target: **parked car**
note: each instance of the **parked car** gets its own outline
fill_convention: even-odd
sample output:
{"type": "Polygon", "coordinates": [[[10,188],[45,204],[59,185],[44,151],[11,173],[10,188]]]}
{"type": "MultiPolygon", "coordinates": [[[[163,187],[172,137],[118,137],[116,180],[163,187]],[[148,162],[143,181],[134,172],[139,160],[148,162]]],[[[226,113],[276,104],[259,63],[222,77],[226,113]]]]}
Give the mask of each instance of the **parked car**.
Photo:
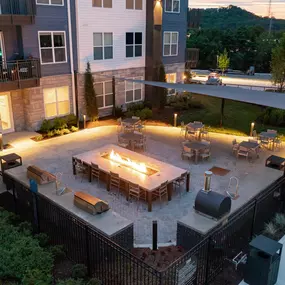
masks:
{"type": "Polygon", "coordinates": [[[222,85],[222,80],[220,78],[216,77],[211,77],[206,81],[206,85],[222,85]]]}

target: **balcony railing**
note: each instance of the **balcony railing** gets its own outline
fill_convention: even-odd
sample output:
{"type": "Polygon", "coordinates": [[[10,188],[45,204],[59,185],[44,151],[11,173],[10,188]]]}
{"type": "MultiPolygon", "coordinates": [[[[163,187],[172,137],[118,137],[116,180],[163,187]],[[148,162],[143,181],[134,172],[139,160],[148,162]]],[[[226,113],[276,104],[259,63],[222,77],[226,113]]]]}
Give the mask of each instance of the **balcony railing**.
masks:
{"type": "Polygon", "coordinates": [[[36,9],[35,0],[0,0],[0,24],[6,25],[9,24],[19,25],[26,24],[30,24],[34,23],[34,17],[36,14],[36,9]]]}
{"type": "Polygon", "coordinates": [[[38,59],[29,59],[31,60],[9,61],[0,63],[0,92],[25,88],[30,88],[39,86],[41,74],[40,69],[40,63],[38,59]]]}

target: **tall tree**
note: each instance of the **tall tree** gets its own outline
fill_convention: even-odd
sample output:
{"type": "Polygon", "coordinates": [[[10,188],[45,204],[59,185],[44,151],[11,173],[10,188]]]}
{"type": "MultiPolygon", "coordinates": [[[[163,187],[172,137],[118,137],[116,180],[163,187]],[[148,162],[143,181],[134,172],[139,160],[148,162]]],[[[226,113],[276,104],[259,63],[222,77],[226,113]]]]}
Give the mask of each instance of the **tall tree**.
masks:
{"type": "Polygon", "coordinates": [[[228,56],[227,50],[225,49],[223,53],[218,56],[218,67],[222,70],[222,74],[224,74],[224,71],[229,67],[230,61],[229,57],[228,56]]]}
{"type": "Polygon", "coordinates": [[[84,89],[85,87],[84,94],[85,95],[86,111],[88,116],[91,121],[94,121],[98,119],[98,110],[96,98],[96,95],[94,87],[94,81],[93,76],[91,70],[90,64],[88,61],[87,66],[85,73],[85,82],[84,89]]]}
{"type": "MultiPolygon", "coordinates": [[[[163,110],[167,102],[167,93],[168,93],[166,88],[159,88],[159,94],[158,92],[159,102],[159,107],[162,111],[163,110]]],[[[158,78],[160,82],[166,82],[166,76],[165,69],[163,64],[162,63],[159,67],[158,74],[159,72],[159,76],[158,78]]]]}
{"type": "Polygon", "coordinates": [[[281,93],[285,88],[285,33],[284,33],[277,47],[274,48],[272,52],[271,70],[272,78],[273,82],[278,85],[278,88],[281,93]]]}

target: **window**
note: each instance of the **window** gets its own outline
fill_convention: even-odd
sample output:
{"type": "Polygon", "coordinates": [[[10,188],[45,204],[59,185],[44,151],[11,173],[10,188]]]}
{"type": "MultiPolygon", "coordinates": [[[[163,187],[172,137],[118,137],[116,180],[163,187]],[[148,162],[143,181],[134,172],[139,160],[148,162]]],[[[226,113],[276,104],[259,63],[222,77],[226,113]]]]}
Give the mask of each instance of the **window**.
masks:
{"type": "Polygon", "coordinates": [[[37,3],[39,5],[50,5],[63,6],[64,4],[64,0],[37,0],[36,4],[37,3]]]}
{"type": "MultiPolygon", "coordinates": [[[[132,102],[141,101],[142,99],[142,84],[128,81],[125,81],[126,89],[126,95],[125,102],[128,103],[132,102]]],[[[132,79],[144,80],[143,79],[142,77],[139,77],[135,78],[132,79]]]]}
{"type": "Polygon", "coordinates": [[[113,34],[111,33],[94,33],[93,35],[94,55],[94,60],[112,59],[113,57],[113,34]]]}
{"type": "Polygon", "coordinates": [[[62,116],[66,115],[70,113],[69,91],[69,86],[62,86],[64,87],[52,88],[44,89],[43,91],[44,95],[45,115],[46,119],[51,118],[58,116],[62,116]]]}
{"type": "Polygon", "coordinates": [[[166,12],[179,13],[180,11],[180,0],[166,0],[165,3],[165,10],[166,12]]]}
{"type": "Polygon", "coordinates": [[[112,0],[92,0],[92,6],[95,7],[111,8],[112,8],[112,0]]]}
{"type": "Polygon", "coordinates": [[[97,106],[99,109],[113,106],[113,96],[112,85],[112,81],[106,81],[108,82],[95,83],[95,89],[97,104],[97,106]]]}
{"type": "Polygon", "coordinates": [[[66,62],[66,49],[65,36],[65,32],[39,32],[39,39],[40,51],[41,63],[44,64],[57,63],[61,63],[66,62]]]}
{"type": "Polygon", "coordinates": [[[143,0],[126,0],[126,9],[129,9],[142,10],[142,6],[143,0]]]}
{"type": "MultiPolygon", "coordinates": [[[[176,83],[176,73],[172,73],[170,74],[166,74],[166,82],[169,83],[176,83]]],[[[168,89],[168,95],[173,95],[177,92],[176,91],[175,89],[168,89]]]]}
{"type": "Polygon", "coordinates": [[[178,32],[164,32],[164,42],[163,55],[166,56],[177,56],[178,52],[178,32]]]}
{"type": "Polygon", "coordinates": [[[142,33],[138,32],[134,33],[126,33],[126,57],[141,57],[142,55],[142,33]]]}

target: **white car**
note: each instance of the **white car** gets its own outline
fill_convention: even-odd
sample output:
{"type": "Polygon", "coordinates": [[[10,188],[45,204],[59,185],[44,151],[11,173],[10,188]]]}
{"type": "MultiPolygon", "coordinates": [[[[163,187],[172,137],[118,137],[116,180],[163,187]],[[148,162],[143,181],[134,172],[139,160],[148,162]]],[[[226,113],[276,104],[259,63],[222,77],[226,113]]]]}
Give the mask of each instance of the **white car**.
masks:
{"type": "Polygon", "coordinates": [[[222,85],[222,80],[219,78],[209,77],[211,78],[208,78],[207,82],[206,80],[206,85],[222,85]]]}

